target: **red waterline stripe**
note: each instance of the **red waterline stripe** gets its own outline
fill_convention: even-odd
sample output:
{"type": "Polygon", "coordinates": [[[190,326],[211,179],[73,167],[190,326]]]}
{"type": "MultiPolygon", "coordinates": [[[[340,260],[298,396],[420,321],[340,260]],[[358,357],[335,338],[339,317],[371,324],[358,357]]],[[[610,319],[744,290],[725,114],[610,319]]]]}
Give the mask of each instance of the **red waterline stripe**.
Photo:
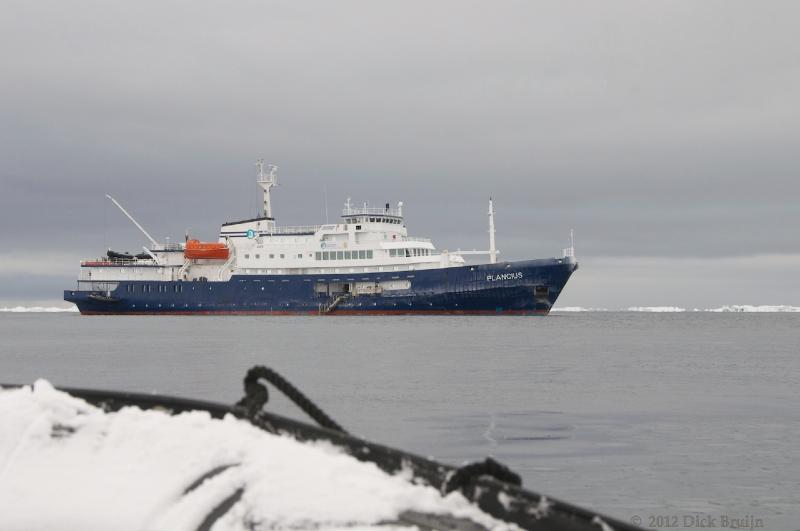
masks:
{"type": "Polygon", "coordinates": [[[195,311],[129,312],[113,312],[81,311],[81,315],[122,315],[153,316],[166,316],[177,315],[181,316],[202,315],[239,315],[243,316],[252,315],[295,316],[301,315],[328,316],[390,315],[394,316],[407,315],[547,315],[549,310],[505,310],[501,311],[485,310],[337,310],[328,314],[321,314],[317,311],[279,311],[257,310],[199,310],[195,311]]]}

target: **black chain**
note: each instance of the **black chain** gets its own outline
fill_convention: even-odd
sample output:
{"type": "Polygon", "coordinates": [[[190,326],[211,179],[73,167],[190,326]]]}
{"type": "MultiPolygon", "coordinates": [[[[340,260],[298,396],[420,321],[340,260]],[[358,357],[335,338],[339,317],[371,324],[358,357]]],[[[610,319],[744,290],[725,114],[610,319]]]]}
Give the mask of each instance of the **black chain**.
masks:
{"type": "Polygon", "coordinates": [[[258,381],[262,379],[272,384],[322,427],[343,433],[347,433],[341,426],[332,419],[298,389],[279,374],[270,368],[262,366],[255,366],[249,370],[244,380],[245,395],[236,405],[245,408],[248,417],[253,418],[264,406],[268,402],[269,396],[267,387],[258,381]]]}

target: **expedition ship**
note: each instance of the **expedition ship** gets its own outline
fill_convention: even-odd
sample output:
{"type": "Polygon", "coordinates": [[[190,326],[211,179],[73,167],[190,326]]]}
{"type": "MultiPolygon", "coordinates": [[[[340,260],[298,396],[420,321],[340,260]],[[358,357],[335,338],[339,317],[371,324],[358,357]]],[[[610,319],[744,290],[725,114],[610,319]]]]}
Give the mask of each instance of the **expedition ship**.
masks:
{"type": "Polygon", "coordinates": [[[150,241],[137,255],[108,251],[104,258],[82,261],[76,289],[64,291],[64,299],[77,305],[82,314],[317,314],[547,314],[577,266],[573,242],[559,257],[498,263],[495,243],[494,210],[489,200],[489,251],[438,251],[430,239],[409,236],[403,214],[403,202],[382,207],[354,206],[348,198],[339,222],[315,226],[278,226],[273,218],[270,191],[277,183],[277,167],[258,161],[258,184],[263,194],[263,206],[258,217],[222,224],[217,242],[202,242],[186,238],[185,243],[159,243],[115,200],[108,196],[150,241]],[[468,265],[463,255],[488,255],[488,264],[468,265]]]}

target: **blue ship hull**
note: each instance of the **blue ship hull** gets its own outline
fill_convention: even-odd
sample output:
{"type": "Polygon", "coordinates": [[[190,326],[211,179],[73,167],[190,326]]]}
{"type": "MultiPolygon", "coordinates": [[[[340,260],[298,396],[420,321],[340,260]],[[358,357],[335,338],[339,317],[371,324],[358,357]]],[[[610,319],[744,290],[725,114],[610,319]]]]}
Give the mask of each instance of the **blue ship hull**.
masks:
{"type": "Polygon", "coordinates": [[[195,314],[324,314],[334,315],[393,314],[547,314],[562,291],[570,276],[578,267],[575,261],[564,259],[541,259],[536,260],[400,272],[350,273],[300,275],[236,275],[224,282],[184,281],[119,281],[113,291],[64,291],[64,299],[77,305],[82,314],[147,314],[170,315],[195,314]],[[380,283],[398,279],[410,281],[409,289],[385,290],[381,293],[357,294],[352,291],[356,283],[380,283]]]}

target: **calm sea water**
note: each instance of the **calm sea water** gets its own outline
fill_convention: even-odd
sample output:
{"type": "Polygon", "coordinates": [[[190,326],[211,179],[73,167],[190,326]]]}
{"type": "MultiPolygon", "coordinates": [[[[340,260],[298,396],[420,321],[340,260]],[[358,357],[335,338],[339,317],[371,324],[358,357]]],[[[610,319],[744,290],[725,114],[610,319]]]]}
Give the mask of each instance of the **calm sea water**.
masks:
{"type": "MultiPolygon", "coordinates": [[[[254,364],[270,365],[295,383],[349,430],[367,438],[455,464],[492,455],[520,472],[529,488],[651,527],[664,528],[676,521],[679,528],[698,527],[697,515],[709,516],[720,529],[727,518],[769,529],[800,529],[800,359],[800,314],[699,314],[585,313],[533,317],[82,317],[71,314],[0,314],[0,382],[29,382],[41,377],[60,385],[151,391],[232,403],[241,396],[241,376],[254,364]]],[[[279,413],[302,416],[276,397],[269,407],[279,413]]]]}

